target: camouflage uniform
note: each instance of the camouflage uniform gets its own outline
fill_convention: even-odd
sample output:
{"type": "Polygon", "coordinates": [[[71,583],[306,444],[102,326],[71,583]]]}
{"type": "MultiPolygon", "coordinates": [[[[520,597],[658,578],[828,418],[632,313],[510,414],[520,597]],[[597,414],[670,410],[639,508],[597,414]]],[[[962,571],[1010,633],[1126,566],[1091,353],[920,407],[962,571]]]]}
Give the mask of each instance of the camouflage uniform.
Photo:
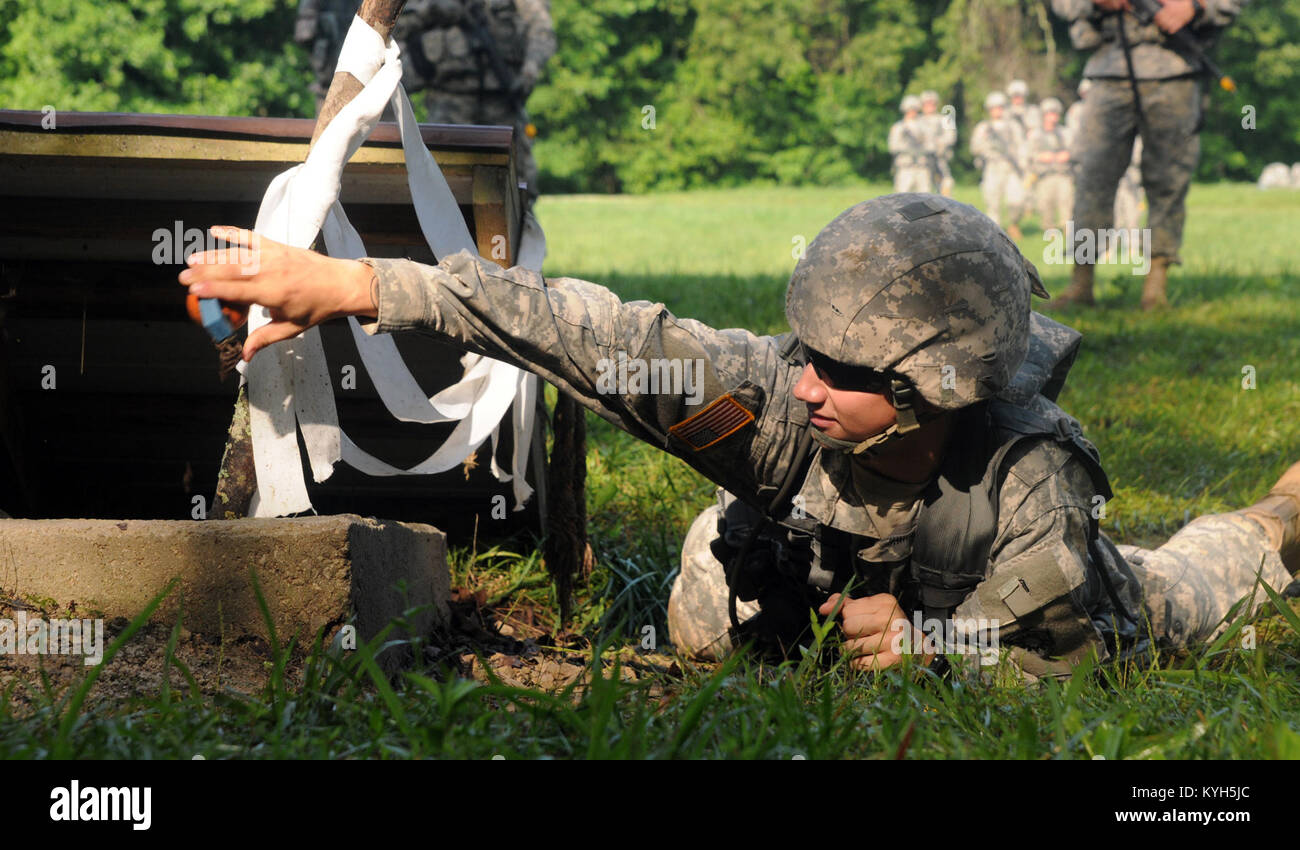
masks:
{"type": "MultiPolygon", "coordinates": [[[[1026,199],[1023,182],[1026,164],[1024,147],[1025,141],[1018,122],[1005,116],[998,119],[986,119],[978,123],[973,131],[970,147],[972,154],[982,163],[983,173],[981,184],[986,214],[997,223],[1002,223],[1002,207],[1005,202],[1009,226],[1016,226],[1022,217],[1026,199]]],[[[991,95],[985,105],[1005,101],[991,95]]]]}
{"type": "Polygon", "coordinates": [[[1027,137],[1031,131],[1041,126],[1041,108],[1027,101],[1028,89],[1027,84],[1022,80],[1011,80],[1006,89],[1006,94],[1009,100],[1006,113],[1008,117],[1017,122],[1020,126],[1022,134],[1027,137]]]}
{"type": "Polygon", "coordinates": [[[939,98],[937,92],[926,90],[921,96],[923,110],[920,117],[925,127],[930,146],[933,151],[934,175],[936,179],[932,179],[932,183],[937,183],[937,191],[946,196],[951,197],[955,184],[950,165],[957,141],[956,114],[944,115],[939,109],[939,98]]]}
{"type": "MultiPolygon", "coordinates": [[[[808,408],[792,394],[804,367],[789,355],[788,337],[757,336],[742,329],[717,330],[691,319],[679,319],[658,302],[621,302],[610,290],[567,277],[548,280],[525,268],[504,269],[462,252],[432,267],[405,260],[371,259],[377,278],[378,318],[361,322],[368,333],[421,330],[534,372],[612,424],[682,459],[751,509],[772,500],[792,470],[807,470],[797,497],[784,512],[780,527],[807,529],[811,550],[790,556],[805,567],[784,589],[738,609],[740,618],[785,606],[807,625],[809,600],[823,597],[843,567],[868,567],[868,589],[898,590],[913,542],[909,537],[919,488],[867,474],[849,454],[819,448],[807,453],[808,408]],[[702,395],[621,387],[602,392],[602,365],[620,357],[702,362],[702,395]],[[857,534],[865,545],[857,551],[820,550],[831,528],[857,534]]],[[[1208,638],[1231,603],[1250,592],[1258,567],[1276,588],[1287,576],[1262,527],[1233,514],[1195,521],[1154,553],[1129,549],[1130,563],[1107,544],[1094,559],[1086,543],[1097,491],[1075,454],[1051,440],[1020,441],[999,494],[996,540],[982,580],[958,608],[958,615],[1000,619],[1002,642],[1029,676],[1060,673],[1089,649],[1134,646],[1134,629],[1117,625],[1112,601],[1098,577],[1104,573],[1123,606],[1146,613],[1157,639],[1173,647],[1208,638]]],[[[722,508],[709,508],[688,533],[669,607],[671,638],[684,650],[715,656],[727,648],[727,586],[719,553],[726,548],[716,528],[722,508]]],[[[987,223],[973,208],[931,195],[903,195],[880,199],[903,210],[893,228],[866,232],[857,252],[839,252],[833,261],[849,273],[871,265],[904,283],[877,296],[878,315],[901,308],[920,286],[944,286],[945,275],[910,266],[904,219],[916,206],[937,204],[987,223]]],[[[1021,312],[1008,315],[998,327],[1019,329],[1029,354],[1004,394],[1010,403],[1044,407],[1052,404],[1035,390],[1053,382],[1037,371],[1044,362],[1072,359],[1080,335],[1029,310],[1026,290],[1021,312]]],[[[928,232],[965,247],[943,267],[953,274],[1019,258],[1027,275],[1038,276],[1003,235],[982,231],[970,235],[941,219],[928,232]]],[[[924,329],[894,323],[875,353],[884,358],[908,357],[924,329]]],[[[958,406],[975,400],[943,395],[940,363],[934,362],[916,386],[919,393],[958,406]]],[[[979,356],[985,379],[1002,384],[1021,357],[979,356]]],[[[830,326],[845,315],[831,303],[790,313],[797,327],[824,316],[830,326]]],[[[968,298],[944,316],[951,328],[961,327],[973,301],[968,298]]],[[[825,230],[857,226],[863,204],[848,211],[825,230]]]]}
{"type": "Polygon", "coordinates": [[[918,114],[921,107],[920,98],[909,96],[902,101],[901,109],[905,117],[892,125],[888,137],[888,148],[893,157],[894,192],[932,192],[931,178],[933,171],[933,150],[931,137],[926,124],[918,114]]]}
{"type": "Polygon", "coordinates": [[[1292,188],[1291,175],[1291,170],[1285,163],[1275,162],[1267,165],[1262,171],[1257,184],[1258,188],[1264,190],[1269,189],[1292,188]]]}
{"type": "MultiPolygon", "coordinates": [[[[1147,193],[1153,257],[1177,264],[1183,234],[1186,194],[1200,154],[1199,131],[1202,120],[1202,93],[1196,66],[1167,45],[1166,37],[1154,23],[1143,27],[1132,13],[1105,13],[1089,0],[1051,0],[1054,13],[1070,22],[1071,41],[1078,50],[1095,50],[1083,72],[1094,83],[1078,138],[1079,167],[1074,215],[1076,228],[1098,231],[1111,227],[1117,186],[1129,162],[1139,122],[1119,32],[1121,21],[1128,41],[1146,123],[1143,135],[1148,152],[1141,179],[1147,193]]],[[[1221,29],[1231,24],[1247,0],[1200,0],[1195,18],[1186,28],[1207,47],[1221,29]]]]}
{"type": "Polygon", "coordinates": [[[1135,230],[1141,226],[1141,207],[1144,195],[1141,174],[1142,140],[1139,136],[1134,142],[1132,159],[1129,166],[1124,173],[1117,188],[1114,212],[1115,227],[1119,229],[1135,230]]]}
{"type": "Polygon", "coordinates": [[[525,103],[557,46],[547,0],[412,0],[406,4],[394,30],[394,38],[402,44],[404,59],[404,83],[409,92],[425,90],[429,120],[434,123],[503,125],[514,127],[519,178],[527,183],[530,199],[537,198],[537,175],[525,103]],[[490,45],[494,46],[508,79],[498,79],[490,45]]]}
{"type": "MultiPolygon", "coordinates": [[[[1053,155],[1070,151],[1071,135],[1069,128],[1058,123],[1051,131],[1044,126],[1037,127],[1028,137],[1028,144],[1031,172],[1037,176],[1034,185],[1034,196],[1044,230],[1064,227],[1071,214],[1073,198],[1072,163],[1044,162],[1039,159],[1040,155],[1053,155]]],[[[1053,111],[1060,118],[1060,102],[1050,98],[1042,112],[1053,111]]]]}
{"type": "Polygon", "coordinates": [[[1085,79],[1081,81],[1077,89],[1079,98],[1066,110],[1064,123],[1075,135],[1082,125],[1083,113],[1085,108],[1087,91],[1091,88],[1091,81],[1085,79]]]}

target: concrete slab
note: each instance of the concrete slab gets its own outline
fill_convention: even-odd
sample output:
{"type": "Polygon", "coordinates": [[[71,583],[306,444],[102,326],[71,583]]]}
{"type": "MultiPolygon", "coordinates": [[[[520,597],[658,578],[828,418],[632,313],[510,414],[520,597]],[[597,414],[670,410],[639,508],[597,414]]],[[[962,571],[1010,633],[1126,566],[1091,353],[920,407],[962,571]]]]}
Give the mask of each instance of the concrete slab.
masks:
{"type": "Polygon", "coordinates": [[[190,521],[96,520],[0,520],[0,590],[28,600],[51,600],[61,608],[75,604],[79,616],[135,617],[173,577],[180,577],[178,588],[155,613],[154,620],[172,623],[181,609],[184,627],[194,632],[229,638],[245,634],[269,637],[250,582],[250,568],[255,570],[281,640],[295,633],[308,642],[318,629],[324,628],[328,639],[346,622],[356,624],[358,642],[363,642],[409,608],[422,609],[410,620],[414,631],[423,635],[448,618],[449,580],[444,533],[431,526],[338,515],[299,518],[190,521]]]}

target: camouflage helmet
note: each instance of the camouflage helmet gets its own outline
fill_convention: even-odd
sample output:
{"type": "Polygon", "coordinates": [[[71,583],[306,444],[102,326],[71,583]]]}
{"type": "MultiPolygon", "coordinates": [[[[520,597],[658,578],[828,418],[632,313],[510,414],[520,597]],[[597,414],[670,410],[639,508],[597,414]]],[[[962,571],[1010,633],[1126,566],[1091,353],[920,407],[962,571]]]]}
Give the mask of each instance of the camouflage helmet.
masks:
{"type": "Polygon", "coordinates": [[[1054,97],[1049,97],[1041,101],[1040,108],[1043,113],[1053,112],[1059,115],[1063,112],[1064,107],[1061,101],[1054,97]]]}
{"type": "Polygon", "coordinates": [[[1007,98],[1001,91],[995,91],[989,93],[986,97],[984,103],[985,110],[990,110],[996,107],[1005,107],[1007,104],[1007,98]]]}
{"type": "Polygon", "coordinates": [[[924,90],[920,96],[922,103],[929,102],[938,103],[940,99],[936,90],[924,90]]]}
{"type": "Polygon", "coordinates": [[[921,107],[921,99],[914,95],[907,95],[902,100],[900,106],[900,111],[904,113],[911,111],[919,111],[921,107]]]}
{"type": "MultiPolygon", "coordinates": [[[[805,349],[832,361],[839,369],[881,373],[894,379],[892,400],[898,411],[898,436],[917,427],[915,412],[909,409],[911,390],[940,410],[957,410],[991,398],[1007,387],[1027,354],[1030,335],[1031,293],[1048,297],[1037,271],[1000,227],[975,207],[933,194],[903,193],[883,196],[856,205],[838,216],[812,241],[792,274],[786,297],[786,318],[805,349]],[[910,390],[899,399],[899,388],[910,390]]],[[[881,434],[855,447],[835,446],[860,451],[881,441],[881,434]]]]}
{"type": "Polygon", "coordinates": [[[1009,97],[1025,97],[1028,93],[1028,87],[1024,80],[1016,79],[1010,82],[1006,88],[1006,92],[1009,97]]]}

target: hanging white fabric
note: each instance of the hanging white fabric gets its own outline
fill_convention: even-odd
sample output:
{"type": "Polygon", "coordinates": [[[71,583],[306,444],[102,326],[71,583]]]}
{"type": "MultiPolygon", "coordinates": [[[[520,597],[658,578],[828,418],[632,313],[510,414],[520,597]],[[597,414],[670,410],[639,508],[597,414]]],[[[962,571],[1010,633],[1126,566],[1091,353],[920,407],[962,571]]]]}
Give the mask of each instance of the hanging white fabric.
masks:
{"type": "MultiPolygon", "coordinates": [[[[532,439],[538,385],[536,377],[513,366],[469,353],[462,358],[463,379],[429,398],[417,384],[389,335],[368,335],[350,317],[349,324],[363,364],[387,410],[400,421],[425,423],[458,422],[446,441],[430,457],[410,468],[397,468],[366,453],[342,432],[318,328],[267,348],[241,370],[248,389],[257,490],[250,508],[250,516],[279,516],[311,509],[296,436],[300,430],[315,482],[327,480],[340,459],[368,475],[435,474],[458,467],[490,437],[493,451],[491,470],[498,480],[511,481],[516,511],[532,495],[523,475],[532,439]],[[500,423],[512,403],[513,454],[510,473],[501,470],[494,457],[500,423]]],[[[436,258],[476,248],[445,179],[422,139],[408,97],[400,85],[401,63],[396,42],[383,43],[377,32],[358,17],[354,19],[338,60],[337,70],[351,72],[365,87],[327,126],[303,163],[283,172],[271,182],[258,213],[255,232],[290,245],[307,248],[321,232],[330,256],[344,258],[366,257],[365,247],[338,200],[343,167],[373,130],[386,104],[391,103],[399,125],[410,189],[422,233],[436,258]]],[[[521,236],[519,263],[540,272],[546,241],[530,215],[521,236]]],[[[250,313],[250,332],[270,321],[267,311],[259,305],[250,313]]]]}

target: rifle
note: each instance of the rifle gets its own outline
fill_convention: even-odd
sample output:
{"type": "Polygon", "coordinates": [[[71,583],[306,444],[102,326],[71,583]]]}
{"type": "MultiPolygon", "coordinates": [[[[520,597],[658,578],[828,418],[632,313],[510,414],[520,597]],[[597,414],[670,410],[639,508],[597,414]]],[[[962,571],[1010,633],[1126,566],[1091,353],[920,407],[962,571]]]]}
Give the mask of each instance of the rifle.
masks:
{"type": "MultiPolygon", "coordinates": [[[[1175,50],[1216,80],[1222,89],[1231,93],[1236,93],[1236,86],[1231,77],[1223,73],[1209,57],[1185,26],[1173,33],[1166,33],[1165,37],[1175,50]]],[[[1133,13],[1138,20],[1145,26],[1151,25],[1156,15],[1163,7],[1159,0],[1130,0],[1133,13]]],[[[1122,20],[1119,32],[1123,35],[1122,20]]],[[[1126,55],[1129,49],[1125,43],[1126,55]]]]}
{"type": "Polygon", "coordinates": [[[988,126],[988,131],[993,141],[996,148],[1012,166],[1018,177],[1023,179],[1025,175],[1016,158],[1012,155],[1007,146],[1004,139],[999,135],[990,122],[988,126]]]}

